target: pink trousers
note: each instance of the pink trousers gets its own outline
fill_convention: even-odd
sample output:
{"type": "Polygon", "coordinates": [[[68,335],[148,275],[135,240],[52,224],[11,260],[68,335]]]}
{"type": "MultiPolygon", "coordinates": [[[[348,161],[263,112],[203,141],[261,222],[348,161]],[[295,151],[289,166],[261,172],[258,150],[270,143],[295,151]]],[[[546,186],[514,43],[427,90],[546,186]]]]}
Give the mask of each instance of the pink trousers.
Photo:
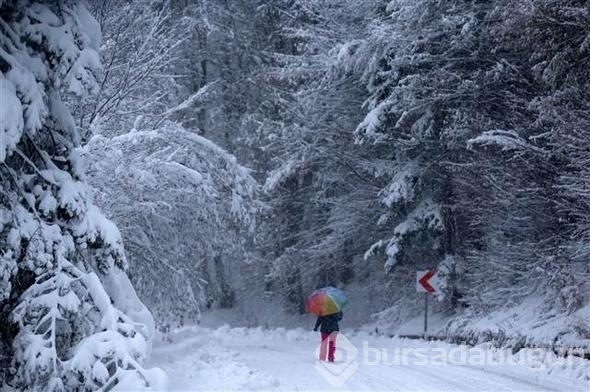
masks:
{"type": "Polygon", "coordinates": [[[334,356],[336,348],[336,340],[338,332],[334,332],[330,333],[326,332],[321,332],[321,337],[320,356],[319,360],[322,361],[329,360],[327,361],[334,362],[334,356]]]}

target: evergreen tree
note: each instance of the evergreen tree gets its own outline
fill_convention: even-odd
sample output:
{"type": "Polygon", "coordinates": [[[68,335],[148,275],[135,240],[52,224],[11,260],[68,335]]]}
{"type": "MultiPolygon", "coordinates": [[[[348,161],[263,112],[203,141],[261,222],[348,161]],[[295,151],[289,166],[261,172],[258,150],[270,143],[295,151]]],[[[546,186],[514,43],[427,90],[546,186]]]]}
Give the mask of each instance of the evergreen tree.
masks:
{"type": "Polygon", "coordinates": [[[109,389],[118,384],[133,385],[137,388],[153,385],[157,373],[145,371],[142,366],[153,331],[153,321],[149,312],[138,299],[124,272],[127,266],[121,238],[116,226],[105,218],[92,202],[90,190],[85,182],[83,165],[75,149],[80,144],[80,134],[62,97],[72,94],[80,97],[97,90],[96,79],[101,67],[97,52],[100,41],[100,29],[84,5],[75,1],[65,1],[56,6],[24,1],[3,1],[0,5],[0,178],[2,184],[0,211],[0,303],[2,315],[1,348],[9,354],[10,370],[3,372],[1,381],[18,390],[27,391],[45,390],[50,391],[109,389]]]}

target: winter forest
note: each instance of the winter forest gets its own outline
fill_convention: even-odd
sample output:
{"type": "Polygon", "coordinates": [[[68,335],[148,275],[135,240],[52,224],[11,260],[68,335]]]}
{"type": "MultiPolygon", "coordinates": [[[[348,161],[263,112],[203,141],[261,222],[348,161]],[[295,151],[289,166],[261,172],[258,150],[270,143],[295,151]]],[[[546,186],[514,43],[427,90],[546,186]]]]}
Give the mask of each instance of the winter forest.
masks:
{"type": "MultiPolygon", "coordinates": [[[[306,314],[305,299],[314,289],[336,286],[349,294],[341,326],[382,338],[421,333],[425,297],[416,290],[416,270],[436,270],[440,285],[429,303],[430,333],[441,341],[518,348],[560,344],[590,350],[590,1],[575,0],[237,0],[0,0],[0,391],[163,390],[171,372],[151,359],[164,338],[171,342],[175,331],[225,325],[229,335],[298,328],[309,332],[316,318],[306,314]]],[[[225,386],[220,390],[281,388],[273,383],[225,386]]],[[[216,388],[197,377],[193,386],[211,390],[216,388]]],[[[590,383],[589,364],[576,377],[590,383]]]]}

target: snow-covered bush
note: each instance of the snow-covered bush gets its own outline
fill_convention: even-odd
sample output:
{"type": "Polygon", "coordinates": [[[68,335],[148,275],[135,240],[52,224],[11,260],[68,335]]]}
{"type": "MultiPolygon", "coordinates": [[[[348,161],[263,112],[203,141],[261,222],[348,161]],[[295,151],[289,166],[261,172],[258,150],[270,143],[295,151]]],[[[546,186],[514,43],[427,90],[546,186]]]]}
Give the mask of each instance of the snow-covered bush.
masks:
{"type": "Polygon", "coordinates": [[[79,156],[74,149],[81,139],[62,97],[74,94],[79,97],[96,90],[96,76],[101,71],[97,50],[100,41],[100,29],[83,4],[76,1],[64,1],[54,5],[25,1],[2,1],[0,7],[0,277],[1,340],[3,347],[11,347],[6,357],[10,362],[8,371],[0,375],[0,383],[22,391],[109,390],[123,381],[126,385],[133,381],[134,388],[148,388],[160,379],[161,373],[143,370],[142,361],[147,357],[153,325],[150,314],[136,296],[125,275],[126,259],[119,231],[92,203],[79,156]],[[112,292],[117,283],[126,289],[127,293],[112,292]]]}
{"type": "Polygon", "coordinates": [[[115,138],[93,137],[82,152],[92,164],[89,171],[90,181],[97,189],[96,199],[112,216],[122,230],[129,255],[132,280],[140,295],[161,320],[198,319],[203,306],[232,306],[234,295],[231,281],[238,277],[237,271],[247,260],[248,238],[253,234],[257,209],[256,195],[258,186],[248,170],[237,163],[235,158],[208,140],[173,123],[166,123],[155,131],[135,130],[115,138]]]}

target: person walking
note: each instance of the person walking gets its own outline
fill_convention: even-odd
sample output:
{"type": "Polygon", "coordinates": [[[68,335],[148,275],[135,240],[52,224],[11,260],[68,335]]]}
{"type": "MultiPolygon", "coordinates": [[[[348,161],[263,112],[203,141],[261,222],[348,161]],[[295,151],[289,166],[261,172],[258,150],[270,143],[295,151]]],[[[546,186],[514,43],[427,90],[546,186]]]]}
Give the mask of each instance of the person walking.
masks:
{"type": "Polygon", "coordinates": [[[321,336],[320,354],[319,359],[321,361],[325,361],[326,359],[330,362],[334,362],[334,356],[336,348],[336,340],[339,330],[339,321],[341,321],[343,317],[342,311],[339,312],[322,316],[318,316],[314,329],[315,332],[320,328],[321,336]]]}

